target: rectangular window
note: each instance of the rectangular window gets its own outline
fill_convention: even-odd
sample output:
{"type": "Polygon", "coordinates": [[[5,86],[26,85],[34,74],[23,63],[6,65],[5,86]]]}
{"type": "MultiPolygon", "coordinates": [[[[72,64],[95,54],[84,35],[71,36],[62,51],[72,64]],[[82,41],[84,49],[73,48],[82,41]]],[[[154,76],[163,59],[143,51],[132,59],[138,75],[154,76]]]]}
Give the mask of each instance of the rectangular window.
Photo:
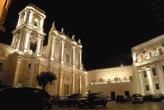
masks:
{"type": "Polygon", "coordinates": [[[149,52],[149,57],[152,58],[153,58],[152,53],[153,52],[149,52]]]}
{"type": "Polygon", "coordinates": [[[143,55],[141,55],[141,61],[145,60],[144,59],[143,55]]]}
{"type": "Polygon", "coordinates": [[[146,85],[146,91],[149,91],[149,85],[146,85]]]}
{"type": "Polygon", "coordinates": [[[159,83],[157,83],[155,84],[156,90],[159,90],[159,83]]]}
{"type": "Polygon", "coordinates": [[[66,63],[70,64],[69,63],[69,56],[70,55],[66,54],[66,63]]]}
{"type": "Polygon", "coordinates": [[[146,71],[143,71],[144,78],[147,78],[147,74],[146,71]]]}
{"type": "Polygon", "coordinates": [[[162,66],[163,74],[164,72],[164,66],[162,66]]]}
{"type": "Polygon", "coordinates": [[[3,65],[3,63],[0,63],[0,71],[2,71],[3,65]]]}
{"type": "Polygon", "coordinates": [[[153,76],[156,76],[157,75],[156,70],[154,67],[152,70],[153,76]]]}
{"type": "Polygon", "coordinates": [[[162,48],[159,48],[158,51],[159,51],[159,55],[163,55],[162,48]]]}

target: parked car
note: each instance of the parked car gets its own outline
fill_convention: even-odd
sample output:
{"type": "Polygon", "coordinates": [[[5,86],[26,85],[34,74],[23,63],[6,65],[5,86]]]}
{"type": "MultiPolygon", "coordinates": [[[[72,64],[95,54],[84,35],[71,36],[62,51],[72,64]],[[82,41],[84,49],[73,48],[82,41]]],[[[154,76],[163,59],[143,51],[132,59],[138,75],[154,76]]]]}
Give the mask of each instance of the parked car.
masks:
{"type": "Polygon", "coordinates": [[[162,95],[160,94],[156,94],[158,95],[154,95],[151,100],[152,101],[160,101],[161,103],[162,99],[162,95]]]}
{"type": "Polygon", "coordinates": [[[144,101],[151,101],[154,95],[152,94],[146,94],[144,97],[144,101]]]}
{"type": "Polygon", "coordinates": [[[53,104],[57,104],[58,100],[62,99],[62,96],[52,96],[52,100],[51,103],[53,104]]]}
{"type": "Polygon", "coordinates": [[[131,100],[132,103],[144,103],[144,97],[140,94],[133,94],[131,100]]]}
{"type": "Polygon", "coordinates": [[[51,101],[51,96],[45,91],[40,89],[24,87],[22,88],[7,88],[1,89],[0,94],[0,99],[1,109],[3,110],[5,107],[5,110],[8,110],[12,108],[12,109],[19,110],[50,110],[52,106],[51,101]]]}
{"type": "Polygon", "coordinates": [[[88,94],[88,97],[86,98],[80,98],[77,103],[78,107],[81,108],[84,106],[88,106],[93,107],[97,105],[103,105],[103,107],[106,107],[107,100],[105,94],[101,93],[92,93],[88,94]]]}
{"type": "Polygon", "coordinates": [[[116,103],[121,102],[122,103],[129,102],[129,98],[126,97],[128,96],[122,95],[118,95],[116,98],[116,103]]]}
{"type": "Polygon", "coordinates": [[[81,94],[73,94],[69,96],[66,96],[58,100],[57,102],[60,107],[63,105],[68,105],[69,106],[74,105],[75,107],[76,104],[78,99],[83,97],[82,96],[81,94]]]}

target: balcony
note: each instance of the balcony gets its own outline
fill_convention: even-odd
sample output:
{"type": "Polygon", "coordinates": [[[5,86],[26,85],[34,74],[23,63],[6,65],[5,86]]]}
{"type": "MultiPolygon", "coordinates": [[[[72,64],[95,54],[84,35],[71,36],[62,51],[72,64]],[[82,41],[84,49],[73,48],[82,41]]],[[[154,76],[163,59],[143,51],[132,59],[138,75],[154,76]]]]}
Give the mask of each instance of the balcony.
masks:
{"type": "Polygon", "coordinates": [[[149,58],[145,60],[141,61],[139,61],[133,64],[136,66],[144,65],[150,63],[160,60],[164,59],[164,55],[159,55],[153,58],[149,58]]]}
{"type": "Polygon", "coordinates": [[[95,85],[104,84],[108,84],[121,83],[128,83],[132,81],[129,79],[120,79],[122,80],[117,80],[103,81],[95,82],[91,82],[91,85],[95,85]]]}

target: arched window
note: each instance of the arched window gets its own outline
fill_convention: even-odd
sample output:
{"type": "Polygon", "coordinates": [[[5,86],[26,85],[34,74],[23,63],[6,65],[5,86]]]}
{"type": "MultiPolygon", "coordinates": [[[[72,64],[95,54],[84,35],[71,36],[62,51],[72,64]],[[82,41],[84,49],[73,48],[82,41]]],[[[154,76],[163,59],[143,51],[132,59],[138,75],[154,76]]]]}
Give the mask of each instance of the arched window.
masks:
{"type": "Polygon", "coordinates": [[[38,19],[34,19],[33,25],[36,27],[38,26],[38,19]]]}

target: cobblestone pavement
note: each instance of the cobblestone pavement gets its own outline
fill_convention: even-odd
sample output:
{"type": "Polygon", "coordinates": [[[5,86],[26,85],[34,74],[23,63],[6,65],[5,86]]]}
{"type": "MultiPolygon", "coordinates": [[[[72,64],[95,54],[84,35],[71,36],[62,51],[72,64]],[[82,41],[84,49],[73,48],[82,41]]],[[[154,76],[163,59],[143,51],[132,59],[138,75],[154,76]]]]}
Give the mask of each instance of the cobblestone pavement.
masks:
{"type": "Polygon", "coordinates": [[[98,105],[93,108],[88,107],[78,108],[77,106],[73,107],[74,106],[70,107],[64,106],[60,107],[57,105],[53,105],[51,110],[164,110],[164,102],[144,102],[143,104],[139,104],[123,103],[118,103],[118,104],[114,101],[110,101],[112,102],[108,102],[106,107],[101,106],[103,105],[98,105]]]}

